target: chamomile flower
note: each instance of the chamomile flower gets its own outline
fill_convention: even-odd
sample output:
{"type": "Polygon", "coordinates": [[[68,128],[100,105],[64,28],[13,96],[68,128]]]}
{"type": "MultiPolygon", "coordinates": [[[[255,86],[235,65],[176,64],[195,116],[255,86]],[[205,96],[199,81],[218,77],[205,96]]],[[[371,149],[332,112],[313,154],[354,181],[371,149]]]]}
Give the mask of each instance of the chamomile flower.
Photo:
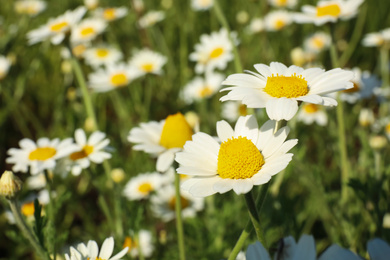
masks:
{"type": "MultiPolygon", "coordinates": [[[[226,29],[222,29],[218,32],[214,32],[209,35],[203,34],[200,38],[200,43],[195,45],[195,52],[191,53],[189,57],[191,61],[197,62],[195,69],[196,73],[202,73],[206,71],[212,71],[217,68],[222,70],[225,69],[229,61],[233,60],[233,46],[229,38],[228,33],[226,29]]],[[[234,37],[234,33],[232,36],[234,37]]]]}
{"type": "Polygon", "coordinates": [[[21,149],[16,148],[12,148],[7,151],[8,155],[11,155],[6,160],[7,163],[14,164],[12,170],[15,172],[27,172],[30,166],[30,174],[35,175],[47,169],[50,170],[54,169],[57,160],[68,155],[78,149],[77,147],[73,142],[72,138],[68,138],[61,141],[57,138],[51,140],[47,138],[40,138],[36,143],[28,138],[20,140],[19,145],[21,149]]]}
{"type": "Polygon", "coordinates": [[[89,18],[82,21],[77,25],[72,28],[70,39],[73,44],[78,43],[90,42],[94,39],[105,30],[107,24],[103,19],[99,18],[89,18]]]}
{"type": "Polygon", "coordinates": [[[191,140],[193,132],[189,124],[181,113],[168,116],[166,119],[159,122],[153,121],[146,123],[141,123],[139,127],[133,128],[128,135],[128,141],[136,144],[133,147],[134,150],[140,150],[157,157],[157,163],[156,167],[159,172],[165,172],[170,167],[174,160],[175,153],[181,150],[186,141],[191,140]]]}
{"type": "Polygon", "coordinates": [[[264,31],[265,28],[264,21],[262,18],[253,18],[250,22],[248,26],[246,27],[246,31],[250,34],[255,34],[264,31]]]}
{"type": "Polygon", "coordinates": [[[150,11],[140,18],[138,22],[140,27],[143,28],[147,28],[152,26],[161,21],[165,19],[165,13],[162,11],[150,11]]]}
{"type": "Polygon", "coordinates": [[[99,0],[85,0],[83,1],[85,6],[90,10],[93,10],[97,8],[99,4],[99,0]]]}
{"type": "Polygon", "coordinates": [[[158,53],[148,49],[144,49],[135,53],[129,62],[130,66],[131,66],[138,69],[139,70],[141,75],[144,75],[150,73],[159,75],[163,73],[162,68],[166,63],[168,59],[164,56],[158,53]]]}
{"type": "Polygon", "coordinates": [[[314,34],[305,39],[304,44],[305,50],[309,52],[318,53],[329,48],[331,44],[331,38],[329,34],[322,32],[318,32],[314,34]]]}
{"type": "Polygon", "coordinates": [[[83,53],[83,57],[84,57],[86,63],[95,68],[96,68],[102,65],[106,65],[109,66],[116,63],[121,59],[122,59],[123,55],[118,49],[108,46],[98,46],[100,47],[89,48],[83,53]]]}
{"type": "Polygon", "coordinates": [[[119,19],[127,15],[128,11],[129,10],[125,7],[110,7],[108,8],[97,8],[94,13],[95,16],[103,19],[109,22],[119,19]]]}
{"type": "Polygon", "coordinates": [[[131,82],[140,76],[139,70],[135,68],[123,63],[117,64],[109,64],[103,69],[101,68],[92,73],[88,77],[89,81],[89,85],[91,89],[97,92],[106,92],[118,88],[126,86],[131,82]]]}
{"type": "Polygon", "coordinates": [[[102,163],[105,160],[111,158],[111,154],[102,150],[109,144],[109,140],[105,138],[106,134],[98,131],[93,132],[87,140],[85,132],[81,129],[77,129],[75,132],[75,140],[78,147],[78,150],[70,154],[68,158],[70,162],[70,166],[72,174],[76,176],[80,174],[82,170],[88,168],[91,162],[98,164],[102,163]]]}
{"type": "Polygon", "coordinates": [[[238,101],[230,101],[222,104],[222,108],[221,115],[222,117],[230,122],[236,122],[239,117],[241,116],[245,116],[249,115],[247,106],[238,101]]]}
{"type": "Polygon", "coordinates": [[[192,136],[192,141],[188,141],[185,145],[183,151],[176,154],[176,160],[181,166],[176,170],[180,174],[185,174],[193,177],[182,183],[181,188],[188,191],[194,196],[199,197],[203,197],[219,193],[224,193],[233,189],[236,194],[243,194],[248,192],[252,189],[254,185],[260,185],[268,182],[272,176],[285,169],[292,158],[293,154],[287,152],[298,143],[296,139],[285,141],[289,132],[289,127],[284,127],[280,129],[274,134],[274,130],[276,121],[268,120],[259,130],[255,116],[246,116],[238,119],[234,129],[225,121],[219,121],[217,124],[217,134],[222,143],[218,143],[215,139],[207,134],[200,132],[192,136]]]}
{"type": "Polygon", "coordinates": [[[5,57],[0,55],[0,80],[4,79],[8,73],[11,64],[9,60],[5,57]]]}
{"type": "Polygon", "coordinates": [[[235,100],[241,101],[250,108],[266,108],[266,112],[270,119],[277,120],[290,120],[296,113],[298,109],[298,101],[303,101],[315,104],[320,104],[326,106],[334,106],[338,104],[335,99],[321,95],[352,88],[353,84],[351,81],[354,75],[353,72],[344,70],[339,68],[328,71],[318,68],[303,69],[294,65],[287,67],[284,64],[276,62],[271,62],[270,66],[263,64],[256,64],[254,66],[258,73],[247,71],[248,75],[243,73],[230,75],[223,83],[225,85],[235,85],[221,90],[222,91],[230,91],[227,95],[223,96],[220,101],[235,100]]]}
{"type": "Polygon", "coordinates": [[[297,120],[302,122],[305,124],[309,125],[314,123],[314,122],[321,126],[325,126],[327,124],[328,120],[327,114],[325,112],[320,106],[315,104],[310,103],[306,103],[301,106],[301,107],[298,113],[297,114],[297,120]]]}
{"type": "Polygon", "coordinates": [[[268,3],[272,6],[280,8],[293,8],[297,4],[297,0],[268,0],[268,3]]]}
{"type": "Polygon", "coordinates": [[[152,256],[154,249],[153,241],[151,232],[147,230],[143,230],[141,229],[138,233],[136,237],[134,236],[126,236],[123,246],[124,247],[128,247],[129,249],[128,254],[129,254],[134,258],[139,256],[141,250],[141,252],[144,257],[148,257],[152,256]]]}
{"type": "Polygon", "coordinates": [[[278,31],[291,24],[293,20],[292,18],[293,18],[292,14],[287,11],[283,10],[278,10],[276,11],[272,11],[267,14],[264,18],[264,22],[265,30],[270,31],[278,31]]]}
{"type": "Polygon", "coordinates": [[[18,0],[20,1],[15,1],[14,4],[15,11],[20,14],[26,14],[33,17],[37,15],[46,9],[47,5],[45,1],[37,0],[18,0]]]}
{"type": "Polygon", "coordinates": [[[159,189],[164,183],[164,179],[161,174],[156,172],[150,173],[144,173],[140,174],[135,177],[131,178],[125,186],[123,191],[123,195],[130,201],[134,200],[138,200],[145,199],[149,197],[151,193],[159,189]]]}
{"type": "Polygon", "coordinates": [[[208,10],[213,6],[214,2],[214,0],[191,0],[191,6],[193,10],[198,11],[203,11],[208,10]]]}
{"type": "MultiPolygon", "coordinates": [[[[151,198],[152,206],[152,210],[155,216],[160,218],[166,222],[173,220],[175,217],[176,197],[175,192],[175,187],[172,185],[167,185],[158,190],[156,194],[151,198]]],[[[194,217],[198,211],[203,210],[204,206],[204,198],[197,198],[193,196],[187,192],[182,190],[181,193],[181,201],[182,217],[187,218],[194,217]]]]}
{"type": "Polygon", "coordinates": [[[184,100],[188,105],[196,101],[211,97],[221,88],[221,84],[224,79],[224,75],[217,73],[207,73],[205,78],[200,77],[196,77],[187,84],[184,88],[182,94],[184,100]]]}
{"type": "Polygon", "coordinates": [[[390,28],[386,28],[378,32],[369,33],[365,35],[362,41],[363,46],[370,47],[378,47],[382,46],[386,44],[390,44],[390,28]]]}
{"type": "Polygon", "coordinates": [[[85,7],[82,6],[72,11],[67,11],[66,13],[48,21],[46,24],[38,28],[27,33],[27,38],[30,45],[50,39],[52,43],[56,45],[62,42],[65,37],[65,34],[75,25],[81,20],[86,11],[85,7]]]}
{"type": "Polygon", "coordinates": [[[302,13],[295,14],[294,17],[295,22],[300,23],[313,23],[318,26],[322,25],[328,22],[336,22],[338,19],[345,20],[351,19],[352,17],[356,16],[359,7],[363,2],[365,0],[320,0],[316,6],[304,5],[302,8],[302,13]]]}

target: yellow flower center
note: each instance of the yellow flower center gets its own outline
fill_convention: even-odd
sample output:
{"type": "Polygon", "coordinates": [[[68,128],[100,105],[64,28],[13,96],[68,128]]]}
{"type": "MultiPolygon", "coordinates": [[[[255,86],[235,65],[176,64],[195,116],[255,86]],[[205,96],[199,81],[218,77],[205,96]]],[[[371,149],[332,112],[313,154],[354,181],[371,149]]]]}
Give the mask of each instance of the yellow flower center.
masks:
{"type": "Polygon", "coordinates": [[[200,95],[201,98],[203,98],[211,96],[213,93],[212,89],[208,86],[204,86],[200,91],[199,95],[200,95]]]}
{"type": "Polygon", "coordinates": [[[223,54],[224,50],[222,47],[217,47],[219,48],[216,48],[210,53],[209,58],[212,59],[217,58],[223,54]]]}
{"type": "Polygon", "coordinates": [[[221,178],[238,179],[245,179],[250,178],[254,175],[259,172],[265,162],[263,156],[256,146],[254,145],[252,141],[244,137],[239,136],[238,138],[233,138],[229,139],[221,144],[220,149],[218,155],[218,174],[221,178]]]}
{"type": "Polygon", "coordinates": [[[238,112],[240,116],[244,116],[248,115],[247,109],[246,105],[242,104],[241,104],[238,109],[238,112]]]}
{"type": "Polygon", "coordinates": [[[154,64],[150,63],[146,63],[142,65],[141,68],[142,70],[146,72],[150,72],[153,71],[154,67],[154,64]]]}
{"type": "Polygon", "coordinates": [[[276,3],[278,6],[283,7],[281,6],[286,6],[287,2],[287,0],[277,0],[276,3]]]}
{"type": "Polygon", "coordinates": [[[115,9],[113,8],[108,8],[104,10],[103,15],[104,19],[108,20],[112,20],[115,19],[116,15],[115,14],[115,9]]]}
{"type": "Polygon", "coordinates": [[[21,206],[21,210],[22,214],[26,216],[26,217],[31,216],[33,216],[35,211],[34,204],[33,200],[32,202],[26,203],[21,206]]]}
{"type": "Polygon", "coordinates": [[[85,145],[82,149],[81,151],[75,152],[71,154],[69,156],[71,160],[75,161],[86,157],[94,151],[94,147],[89,145],[85,145]]]}
{"type": "Polygon", "coordinates": [[[275,21],[275,29],[279,30],[280,29],[284,27],[285,25],[285,21],[280,19],[279,19],[275,21]]]}
{"type": "Polygon", "coordinates": [[[63,21],[58,23],[57,23],[50,26],[50,30],[54,32],[59,32],[61,31],[69,25],[67,22],[63,21]]]}
{"type": "Polygon", "coordinates": [[[123,248],[124,248],[128,247],[129,249],[129,251],[134,248],[137,248],[137,242],[130,237],[128,236],[126,236],[123,244],[123,248]]]}
{"type": "Polygon", "coordinates": [[[349,93],[347,94],[355,93],[360,91],[360,87],[358,83],[354,82],[353,83],[353,88],[343,90],[344,93],[349,93]]]}
{"type": "Polygon", "coordinates": [[[304,104],[303,107],[304,111],[309,114],[317,112],[319,109],[318,105],[309,103],[310,104],[304,104]]]}
{"type": "Polygon", "coordinates": [[[49,147],[40,147],[31,152],[30,153],[28,158],[30,159],[28,160],[37,160],[44,161],[53,157],[56,153],[57,152],[55,148],[49,147]]]}
{"type": "Polygon", "coordinates": [[[338,4],[328,4],[330,5],[320,6],[322,7],[317,7],[317,13],[316,15],[317,17],[328,16],[338,17],[341,12],[341,10],[338,4]]]}
{"type": "Polygon", "coordinates": [[[160,141],[160,145],[168,149],[173,148],[181,148],[184,146],[185,142],[192,139],[193,132],[190,126],[183,115],[180,113],[176,113],[178,114],[168,116],[165,121],[161,135],[160,141]]]}
{"type": "Polygon", "coordinates": [[[315,47],[319,49],[322,49],[324,46],[324,42],[320,37],[316,37],[312,39],[312,42],[315,47]]]}
{"type": "Polygon", "coordinates": [[[307,82],[301,75],[297,76],[294,72],[294,75],[290,76],[282,76],[276,75],[275,77],[272,73],[272,76],[267,78],[267,82],[264,91],[271,96],[279,98],[283,97],[290,98],[294,98],[306,95],[309,91],[308,87],[307,82]]]}
{"type": "MultiPolygon", "coordinates": [[[[176,206],[176,198],[174,197],[172,197],[169,202],[168,204],[169,210],[170,208],[173,212],[175,210],[176,206]]],[[[183,209],[187,208],[190,204],[189,200],[186,199],[181,196],[180,198],[181,204],[181,208],[183,209]]]]}
{"type": "Polygon", "coordinates": [[[111,78],[111,84],[116,87],[121,86],[123,86],[127,84],[128,83],[128,79],[126,75],[123,73],[117,73],[119,74],[114,74],[111,78]]]}
{"type": "Polygon", "coordinates": [[[96,257],[95,259],[92,259],[88,257],[87,260],[106,260],[101,258],[100,257],[96,257]]]}
{"type": "Polygon", "coordinates": [[[79,44],[81,45],[78,45],[72,48],[72,50],[73,54],[77,57],[80,57],[84,52],[86,50],[86,46],[83,44],[79,44]]]}
{"type": "Polygon", "coordinates": [[[106,49],[100,48],[98,49],[96,49],[96,54],[97,56],[102,58],[106,57],[109,53],[110,52],[106,49]]]}
{"type": "Polygon", "coordinates": [[[138,187],[138,191],[146,195],[150,193],[153,189],[152,185],[149,183],[143,183],[138,187]]]}
{"type": "Polygon", "coordinates": [[[83,28],[80,32],[80,34],[84,37],[90,36],[90,35],[95,33],[95,32],[94,28],[90,27],[85,27],[87,28],[83,28]]]}

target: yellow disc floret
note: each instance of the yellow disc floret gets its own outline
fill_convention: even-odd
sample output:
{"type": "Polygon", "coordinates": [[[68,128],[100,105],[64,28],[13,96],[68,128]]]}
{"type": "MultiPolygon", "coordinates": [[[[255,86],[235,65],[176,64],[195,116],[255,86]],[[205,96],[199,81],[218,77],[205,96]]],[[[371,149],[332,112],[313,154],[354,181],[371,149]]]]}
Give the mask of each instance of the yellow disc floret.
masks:
{"type": "Polygon", "coordinates": [[[309,91],[308,87],[307,82],[301,75],[297,76],[294,72],[294,75],[288,76],[283,76],[276,75],[275,77],[272,73],[272,76],[267,78],[267,82],[264,91],[268,94],[273,97],[280,98],[284,97],[289,98],[294,98],[306,95],[309,91]]]}
{"type": "Polygon", "coordinates": [[[54,32],[59,32],[63,30],[64,29],[70,25],[67,22],[63,21],[58,23],[57,23],[50,26],[50,30],[54,32]]]}
{"type": "Polygon", "coordinates": [[[153,189],[152,185],[149,183],[141,183],[143,184],[139,185],[138,190],[140,193],[145,194],[149,194],[153,189]]]}
{"type": "Polygon", "coordinates": [[[150,63],[144,63],[146,64],[142,64],[141,69],[146,72],[152,72],[154,68],[154,64],[150,63]]]}
{"type": "Polygon", "coordinates": [[[204,87],[200,89],[199,94],[201,98],[203,98],[210,97],[213,93],[212,89],[208,86],[204,86],[204,87]]]}
{"type": "Polygon", "coordinates": [[[160,145],[168,149],[173,148],[181,148],[184,146],[185,142],[192,139],[193,132],[190,126],[183,115],[180,113],[176,113],[178,114],[168,116],[165,121],[162,132],[160,140],[160,145]]]}
{"type": "Polygon", "coordinates": [[[116,18],[116,13],[114,8],[108,8],[103,11],[103,15],[104,19],[110,21],[116,18]]]}
{"type": "Polygon", "coordinates": [[[229,139],[221,144],[220,149],[218,155],[218,174],[221,178],[238,179],[245,179],[250,178],[257,173],[265,163],[263,155],[261,153],[251,140],[244,137],[239,136],[238,138],[233,138],[229,139]]]}
{"type": "Polygon", "coordinates": [[[96,54],[97,56],[102,58],[106,57],[109,53],[109,52],[108,50],[103,48],[100,48],[96,50],[96,54]]]}
{"type": "Polygon", "coordinates": [[[83,28],[80,32],[80,34],[84,37],[90,36],[90,35],[95,33],[95,32],[94,28],[90,27],[85,27],[87,28],[83,28]]]}
{"type": "Polygon", "coordinates": [[[330,5],[326,5],[319,7],[317,7],[317,11],[316,15],[317,17],[328,16],[338,17],[341,12],[341,10],[338,4],[328,4],[330,5]]]}
{"type": "Polygon", "coordinates": [[[211,52],[209,56],[211,60],[212,59],[217,58],[223,54],[224,50],[222,47],[217,47],[219,48],[216,48],[211,52]]]}
{"type": "Polygon", "coordinates": [[[111,77],[111,84],[116,87],[123,86],[127,84],[128,83],[128,79],[127,76],[123,73],[120,73],[116,74],[112,76],[111,77]]]}
{"type": "MultiPolygon", "coordinates": [[[[181,196],[180,199],[181,205],[181,209],[185,209],[185,208],[189,207],[190,203],[190,201],[181,196]]],[[[176,206],[176,199],[177,198],[173,197],[169,200],[168,204],[169,210],[170,208],[173,212],[175,210],[176,206]]]]}
{"type": "Polygon", "coordinates": [[[128,236],[126,236],[123,244],[123,248],[128,247],[129,249],[130,250],[134,248],[137,248],[138,245],[136,241],[130,237],[128,236]]]}
{"type": "Polygon", "coordinates": [[[89,145],[85,145],[82,149],[81,151],[75,152],[71,154],[69,156],[71,160],[75,161],[83,158],[88,157],[88,155],[92,153],[94,149],[94,147],[89,145]]]}
{"type": "Polygon", "coordinates": [[[51,147],[40,147],[31,152],[30,153],[28,158],[30,159],[28,160],[37,160],[44,161],[53,157],[56,153],[56,149],[51,147]]]}
{"type": "Polygon", "coordinates": [[[310,104],[305,104],[303,107],[304,111],[309,114],[311,114],[317,112],[319,109],[318,105],[309,103],[310,104]]]}

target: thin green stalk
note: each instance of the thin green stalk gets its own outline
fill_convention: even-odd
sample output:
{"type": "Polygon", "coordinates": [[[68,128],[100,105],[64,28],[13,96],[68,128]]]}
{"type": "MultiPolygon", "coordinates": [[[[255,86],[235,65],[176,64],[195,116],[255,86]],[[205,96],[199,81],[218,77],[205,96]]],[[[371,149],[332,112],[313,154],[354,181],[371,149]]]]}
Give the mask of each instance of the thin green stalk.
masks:
{"type": "Polygon", "coordinates": [[[179,258],[180,260],[184,260],[186,259],[185,255],[184,238],[183,226],[182,217],[182,211],[181,213],[182,207],[181,203],[180,186],[180,178],[179,174],[175,173],[175,204],[176,222],[176,226],[178,238],[179,254],[179,258]]]}
{"type": "Polygon", "coordinates": [[[49,255],[43,247],[41,246],[29,227],[28,227],[21,214],[19,208],[15,199],[10,199],[9,202],[10,208],[12,212],[15,219],[15,222],[18,227],[21,231],[24,236],[30,243],[34,249],[35,253],[39,256],[40,259],[52,260],[51,259],[49,255]]]}
{"type": "Polygon", "coordinates": [[[381,73],[382,83],[382,87],[388,87],[389,85],[389,49],[387,45],[385,43],[380,49],[380,63],[381,73]]]}
{"type": "Polygon", "coordinates": [[[56,239],[57,235],[55,224],[56,218],[55,211],[54,213],[55,205],[54,199],[52,196],[52,180],[53,172],[50,170],[45,170],[44,172],[46,180],[46,184],[49,196],[48,214],[49,222],[47,223],[51,224],[48,227],[50,231],[50,235],[49,240],[51,244],[51,248],[54,259],[55,260],[56,258],[56,239]]]}
{"type": "Polygon", "coordinates": [[[258,239],[263,245],[264,243],[264,239],[260,224],[260,220],[258,212],[256,208],[255,200],[253,199],[252,190],[244,195],[247,207],[248,207],[248,209],[251,221],[254,227],[258,239]]]}
{"type": "Polygon", "coordinates": [[[375,169],[375,176],[377,180],[380,180],[382,178],[381,161],[381,151],[375,150],[374,153],[375,169]]]}

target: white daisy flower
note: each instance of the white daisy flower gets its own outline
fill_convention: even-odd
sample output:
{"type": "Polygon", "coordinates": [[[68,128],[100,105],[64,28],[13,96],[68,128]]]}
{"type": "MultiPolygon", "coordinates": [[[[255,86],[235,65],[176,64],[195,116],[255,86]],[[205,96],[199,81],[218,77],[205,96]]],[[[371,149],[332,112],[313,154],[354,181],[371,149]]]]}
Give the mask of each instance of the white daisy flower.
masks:
{"type": "Polygon", "coordinates": [[[108,8],[97,8],[94,13],[95,16],[98,17],[102,18],[107,21],[113,21],[121,18],[127,15],[128,11],[129,10],[125,7],[110,7],[108,8]]]}
{"type": "Polygon", "coordinates": [[[23,138],[19,143],[21,149],[16,148],[12,148],[7,151],[8,155],[11,155],[6,160],[7,163],[14,164],[12,170],[15,172],[27,172],[30,166],[30,173],[33,175],[40,173],[47,169],[52,171],[56,165],[57,160],[68,155],[78,149],[74,143],[72,138],[68,138],[61,141],[57,138],[51,140],[47,138],[42,138],[38,139],[37,143],[27,138],[23,138]]]}
{"type": "Polygon", "coordinates": [[[256,64],[254,66],[258,73],[247,71],[248,75],[243,73],[230,75],[223,83],[225,85],[236,85],[220,90],[223,91],[230,91],[227,95],[223,96],[220,101],[235,100],[241,101],[250,108],[266,108],[267,115],[273,120],[290,120],[296,113],[298,109],[298,101],[303,101],[315,104],[320,104],[326,106],[334,106],[338,104],[335,99],[321,95],[346,89],[353,88],[352,80],[354,75],[353,72],[344,70],[339,68],[328,71],[318,68],[303,69],[294,65],[287,67],[284,64],[276,62],[271,62],[270,66],[263,64],[256,64]]]}
{"type": "Polygon", "coordinates": [[[363,2],[365,0],[320,0],[316,6],[305,5],[301,8],[303,13],[298,13],[294,15],[294,21],[298,23],[313,23],[318,26],[322,25],[328,22],[336,22],[338,19],[345,20],[351,19],[352,17],[356,16],[359,7],[363,2]]]}
{"type": "Polygon", "coordinates": [[[136,238],[128,236],[125,237],[125,241],[124,242],[123,247],[128,247],[129,249],[128,253],[132,256],[131,257],[135,258],[139,256],[139,250],[140,250],[143,256],[146,257],[151,257],[153,253],[154,249],[153,241],[151,232],[147,230],[143,230],[141,229],[138,233],[136,238]]]}
{"type": "Polygon", "coordinates": [[[387,28],[378,32],[369,33],[365,35],[362,41],[363,46],[370,47],[377,47],[385,45],[390,43],[390,28],[387,28]]]}
{"type": "Polygon", "coordinates": [[[102,69],[101,68],[92,73],[88,77],[89,81],[89,85],[91,89],[97,92],[106,92],[112,90],[116,88],[127,86],[129,84],[134,80],[140,76],[139,70],[135,68],[123,63],[117,64],[107,64],[106,68],[102,69]]]}
{"type": "MultiPolygon", "coordinates": [[[[176,196],[175,192],[175,188],[172,184],[159,189],[155,195],[151,197],[152,206],[152,210],[155,216],[162,219],[163,221],[168,222],[175,218],[176,196]]],[[[196,213],[204,208],[204,198],[197,198],[193,196],[187,192],[182,190],[181,193],[181,200],[182,214],[183,218],[195,217],[196,213]]]]}
{"type": "Polygon", "coordinates": [[[292,8],[296,6],[297,2],[297,0],[268,0],[268,3],[272,6],[280,8],[292,8]]]}
{"type": "Polygon", "coordinates": [[[11,65],[11,64],[8,58],[5,57],[0,55],[0,80],[4,79],[8,73],[9,69],[11,65]]]}
{"type": "Polygon", "coordinates": [[[138,22],[140,27],[142,28],[146,28],[150,27],[159,22],[165,19],[165,13],[162,11],[150,11],[140,18],[138,22]]]}
{"type": "Polygon", "coordinates": [[[149,197],[151,193],[159,189],[164,183],[164,178],[160,173],[156,172],[150,173],[143,173],[136,176],[130,179],[125,186],[123,191],[123,195],[130,201],[135,200],[140,200],[145,199],[149,197]]]}
{"type": "Polygon", "coordinates": [[[200,38],[200,43],[195,45],[195,52],[191,53],[189,57],[191,61],[197,62],[195,69],[196,73],[200,74],[206,71],[212,71],[217,68],[222,70],[226,68],[228,62],[234,59],[233,52],[233,47],[228,35],[227,29],[222,29],[218,32],[213,32],[209,35],[203,34],[200,38]]]}
{"type": "Polygon", "coordinates": [[[221,88],[221,84],[224,79],[224,75],[217,73],[207,73],[205,78],[200,77],[196,77],[187,84],[184,88],[182,92],[182,97],[187,104],[190,104],[196,101],[211,97],[221,88]]]}
{"type": "Polygon", "coordinates": [[[202,11],[209,10],[214,4],[214,0],[191,0],[191,6],[193,10],[198,11],[202,11]]]}
{"type": "Polygon", "coordinates": [[[230,101],[222,104],[222,108],[221,115],[222,117],[230,122],[236,122],[239,117],[241,116],[245,116],[249,114],[247,106],[237,101],[230,101]]]}
{"type": "Polygon", "coordinates": [[[89,18],[83,20],[77,25],[72,28],[71,37],[70,35],[70,40],[73,44],[77,43],[81,43],[88,42],[93,40],[106,29],[107,24],[104,19],[98,18],[89,18]]]}
{"type": "Polygon", "coordinates": [[[129,62],[129,65],[134,67],[138,69],[139,70],[141,75],[144,75],[150,73],[159,75],[163,73],[162,68],[166,63],[168,59],[164,56],[158,53],[148,49],[144,49],[135,53],[129,62]]]}
{"type": "Polygon", "coordinates": [[[87,140],[85,132],[81,129],[77,129],[75,132],[75,140],[78,147],[77,151],[71,153],[68,158],[70,163],[69,169],[70,167],[72,174],[76,176],[80,174],[82,170],[89,167],[91,162],[98,164],[102,163],[105,160],[111,158],[111,154],[102,150],[109,144],[109,139],[105,139],[106,134],[98,131],[93,132],[87,140]]]}
{"type": "Polygon", "coordinates": [[[83,1],[85,6],[90,10],[93,10],[97,8],[99,4],[99,0],[85,0],[83,1]]]}
{"type": "Polygon", "coordinates": [[[302,122],[307,125],[313,124],[313,122],[314,122],[321,126],[325,126],[327,124],[328,120],[327,114],[325,112],[320,106],[315,104],[310,103],[306,103],[301,105],[301,107],[297,114],[297,120],[302,122]]]}
{"type": "Polygon", "coordinates": [[[44,25],[38,28],[27,33],[28,41],[30,45],[50,39],[52,43],[56,45],[62,42],[65,37],[65,34],[75,25],[79,22],[86,12],[86,8],[83,6],[81,6],[76,9],[72,11],[68,11],[64,14],[57,17],[58,18],[51,19],[44,25]]]}
{"type": "Polygon", "coordinates": [[[293,20],[292,18],[293,18],[292,14],[287,11],[283,10],[275,10],[277,11],[272,11],[267,14],[264,18],[264,22],[265,30],[270,31],[278,31],[291,24],[293,20]]]}
{"type": "Polygon", "coordinates": [[[329,34],[327,33],[322,32],[318,32],[314,34],[305,39],[304,43],[304,47],[306,51],[314,53],[318,53],[329,48],[331,44],[331,38],[329,34]]]}
{"type": "Polygon", "coordinates": [[[89,48],[83,53],[83,57],[84,57],[86,63],[95,68],[96,68],[102,65],[106,65],[109,66],[118,62],[123,56],[122,52],[118,50],[115,48],[108,46],[98,46],[100,47],[89,48]]]}
{"type": "Polygon", "coordinates": [[[191,140],[193,132],[189,124],[181,113],[176,113],[178,114],[168,116],[166,119],[159,122],[153,121],[146,123],[141,123],[139,127],[133,128],[128,135],[128,141],[134,143],[133,149],[143,151],[157,157],[157,162],[156,169],[160,172],[165,172],[170,167],[174,160],[175,153],[181,150],[186,141],[191,140]]]}
{"type": "Polygon", "coordinates": [[[74,247],[70,247],[71,258],[68,254],[65,255],[66,259],[85,260],[85,259],[96,260],[118,260],[122,258],[127,252],[129,248],[125,248],[115,255],[113,257],[112,255],[114,248],[114,241],[113,236],[105,239],[102,245],[99,254],[99,249],[98,245],[94,240],[90,240],[87,245],[81,243],[77,245],[77,251],[74,247]],[[73,256],[75,258],[72,258],[72,254],[73,256]]]}
{"type": "Polygon", "coordinates": [[[37,15],[46,9],[47,5],[45,1],[37,0],[18,0],[20,1],[15,1],[14,4],[15,11],[20,14],[26,14],[32,17],[37,15]]]}
{"type": "Polygon", "coordinates": [[[219,121],[217,124],[217,134],[222,143],[220,144],[212,137],[207,134],[199,132],[193,136],[192,141],[188,141],[185,145],[182,152],[176,153],[176,160],[181,166],[176,170],[180,174],[186,174],[194,177],[187,180],[181,185],[182,189],[189,191],[194,196],[199,197],[203,197],[219,193],[224,193],[233,189],[236,194],[241,194],[249,192],[255,185],[260,185],[268,182],[272,176],[285,169],[292,158],[293,154],[287,152],[297,144],[297,139],[285,141],[289,132],[289,128],[285,127],[281,128],[274,134],[275,121],[268,120],[259,130],[255,116],[246,116],[238,119],[234,129],[225,121],[219,121]]]}
{"type": "Polygon", "coordinates": [[[250,34],[255,34],[264,31],[265,28],[264,21],[262,18],[253,18],[249,24],[246,28],[246,31],[250,34]]]}

